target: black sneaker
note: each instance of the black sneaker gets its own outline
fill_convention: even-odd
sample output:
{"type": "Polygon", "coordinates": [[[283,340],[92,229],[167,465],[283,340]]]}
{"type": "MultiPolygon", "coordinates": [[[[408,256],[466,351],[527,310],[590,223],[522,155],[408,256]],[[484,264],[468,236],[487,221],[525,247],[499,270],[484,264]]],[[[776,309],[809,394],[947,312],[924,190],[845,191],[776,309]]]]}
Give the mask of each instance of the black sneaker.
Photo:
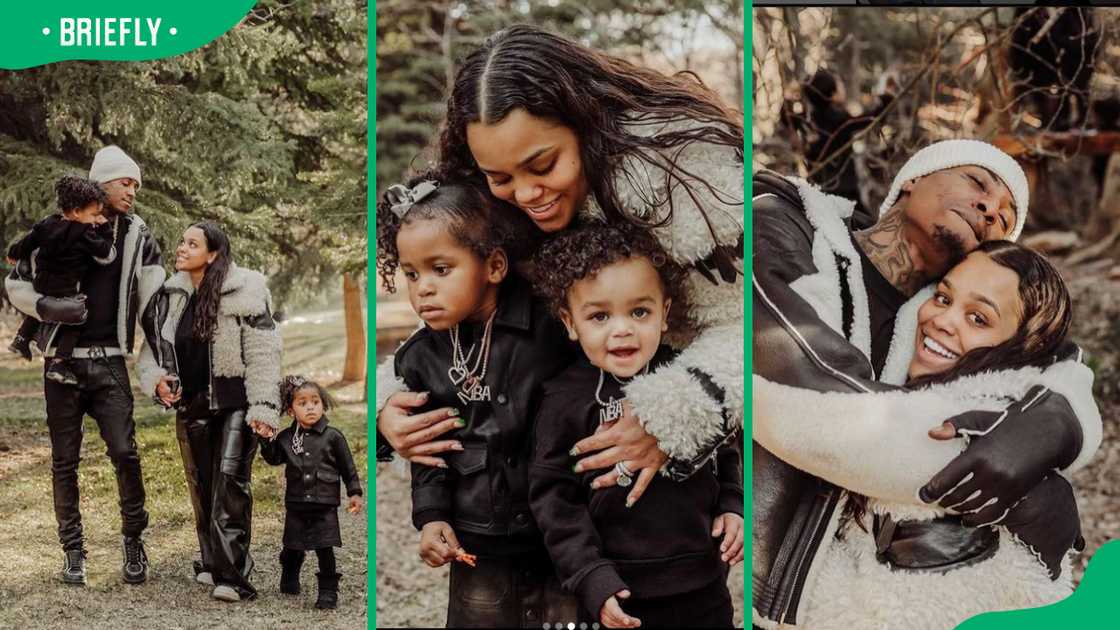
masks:
{"type": "Polygon", "coordinates": [[[61,573],[61,579],[64,584],[85,585],[87,581],[86,577],[85,558],[86,554],[84,549],[65,550],[64,563],[64,567],[61,573]]]}
{"type": "Polygon", "coordinates": [[[123,547],[124,559],[122,569],[123,580],[130,584],[138,584],[146,582],[149,565],[142,539],[138,536],[134,537],[123,536],[123,547]]]}
{"type": "Polygon", "coordinates": [[[32,355],[30,347],[30,339],[17,334],[9,345],[8,347],[9,351],[20,356],[26,360],[32,360],[32,355]]]}
{"type": "Polygon", "coordinates": [[[66,361],[55,359],[48,368],[45,374],[46,379],[65,385],[78,385],[78,381],[76,377],[67,365],[66,361]]]}

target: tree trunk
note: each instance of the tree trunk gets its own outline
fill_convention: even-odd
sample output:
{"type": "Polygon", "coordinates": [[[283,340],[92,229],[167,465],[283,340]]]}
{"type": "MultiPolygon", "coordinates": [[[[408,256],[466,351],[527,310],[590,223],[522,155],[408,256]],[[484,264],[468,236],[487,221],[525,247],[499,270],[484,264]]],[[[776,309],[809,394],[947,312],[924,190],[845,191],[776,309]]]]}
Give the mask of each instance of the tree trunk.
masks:
{"type": "Polygon", "coordinates": [[[366,346],[360,285],[351,274],[343,274],[344,317],[346,330],[346,353],[341,382],[350,383],[362,380],[366,374],[366,346]]]}

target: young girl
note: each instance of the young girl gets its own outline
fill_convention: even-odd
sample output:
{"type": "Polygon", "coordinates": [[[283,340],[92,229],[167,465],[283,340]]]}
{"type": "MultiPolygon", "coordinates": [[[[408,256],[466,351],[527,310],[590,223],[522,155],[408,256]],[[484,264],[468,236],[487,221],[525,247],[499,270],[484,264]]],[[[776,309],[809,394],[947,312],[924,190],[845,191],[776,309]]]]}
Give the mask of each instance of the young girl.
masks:
{"type": "Polygon", "coordinates": [[[509,627],[576,622],[577,605],[560,588],[528,504],[529,435],[542,384],[575,358],[561,327],[541,301],[533,298],[526,282],[509,269],[528,239],[524,217],[487,193],[484,186],[428,172],[389,189],[377,206],[378,268],[389,291],[395,290],[394,273],[403,270],[410,303],[424,323],[378,371],[380,400],[400,390],[428,393],[421,411],[451,407],[458,429],[448,434],[454,449],[434,466],[412,464],[412,521],[420,533],[419,557],[434,568],[459,559],[451,565],[447,627],[509,627]]]}
{"type": "Polygon", "coordinates": [[[262,442],[261,455],[271,465],[285,465],[287,484],[285,495],[286,512],[282,551],[279,557],[282,569],[280,589],[283,594],[300,593],[300,570],[307,551],[315,551],[319,563],[317,609],[336,609],[339,578],[333,548],[342,546],[337,515],[340,480],[345,485],[349,499],[348,511],[353,514],[361,509],[362,487],[346,438],[338,429],[329,425],[325,413],[335,406],[330,394],[319,384],[299,376],[287,376],[281,384],[282,406],[294,420],[291,426],[278,433],[273,440],[262,442]]]}
{"type": "MultiPolygon", "coordinates": [[[[1037,405],[1051,390],[1065,395],[1091,387],[1092,371],[1078,362],[1052,365],[1070,325],[1071,301],[1058,272],[1040,255],[1007,241],[986,242],[948,273],[935,288],[922,291],[897,314],[900,325],[883,374],[887,382],[905,382],[912,391],[869,394],[808,393],[754,377],[754,438],[760,445],[791,464],[849,490],[837,540],[824,553],[803,623],[810,628],[888,627],[947,628],[981,612],[1046,605],[1067,596],[1073,587],[1068,558],[1062,561],[1061,577],[1048,574],[1032,550],[1008,533],[1005,508],[988,517],[983,510],[998,502],[998,497],[975,496],[967,483],[952,493],[952,512],[929,506],[918,498],[918,488],[963,449],[962,440],[952,440],[953,428],[931,428],[964,411],[977,409],[1000,413],[1012,400],[1037,405]],[[900,333],[908,323],[913,334],[900,333]]],[[[1073,497],[1063,476],[1055,472],[1043,482],[1043,489],[1073,497]]],[[[1100,441],[1099,415],[1095,431],[1083,436],[1090,453],[1100,441]]],[[[1078,532],[1052,532],[1073,546],[1078,532]]],[[[1076,409],[1079,417],[1093,417],[1095,411],[1076,409]]]]}
{"type": "Polygon", "coordinates": [[[683,270],[668,259],[651,235],[636,227],[593,225],[562,234],[543,246],[537,257],[538,286],[562,320],[571,339],[579,342],[585,356],[547,384],[535,427],[534,452],[530,470],[530,502],[564,586],[578,594],[587,615],[608,627],[732,627],[733,608],[726,582],[727,568],[743,558],[741,438],[734,434],[709,463],[683,482],[655,478],[639,504],[627,499],[633,472],[620,463],[618,484],[593,490],[594,473],[576,473],[570,445],[621,418],[626,401],[622,389],[628,381],[673,360],[675,352],[661,344],[663,334],[671,328],[670,312],[688,312],[681,298],[683,270]]]}

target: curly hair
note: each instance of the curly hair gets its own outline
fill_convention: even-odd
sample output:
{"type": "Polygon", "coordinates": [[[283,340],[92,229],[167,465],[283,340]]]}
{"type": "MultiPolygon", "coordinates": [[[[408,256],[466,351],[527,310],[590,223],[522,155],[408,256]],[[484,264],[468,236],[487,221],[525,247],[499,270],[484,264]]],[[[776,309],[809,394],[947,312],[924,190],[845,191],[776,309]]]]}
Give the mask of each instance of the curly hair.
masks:
{"type": "Polygon", "coordinates": [[[472,123],[494,124],[503,120],[512,110],[523,109],[532,116],[559,122],[579,137],[582,166],[590,189],[611,223],[634,223],[652,226],[670,223],[673,213],[672,196],[648,200],[658,210],[649,222],[638,219],[622,207],[615,184],[618,179],[639,178],[641,173],[622,172],[625,157],[634,157],[651,171],[664,173],[666,191],[682,186],[695,198],[694,185],[712,188],[700,173],[686,172],[672,157],[692,143],[699,142],[734,148],[741,155],[744,142],[742,115],[730,109],[690,71],[668,76],[582,45],[562,36],[531,25],[513,25],[490,36],[462,62],[447,103],[447,116],[438,141],[439,164],[458,176],[486,182],[467,143],[467,126],[472,123]],[[683,122],[697,123],[648,135],[632,132],[631,125],[660,126],[683,122]]]}
{"type": "Polygon", "coordinates": [[[83,208],[91,203],[96,202],[103,204],[107,203],[107,195],[97,183],[76,174],[68,174],[61,177],[56,183],[55,187],[58,208],[63,213],[83,208]]]}
{"type": "Polygon", "coordinates": [[[450,178],[440,171],[428,170],[414,175],[404,184],[410,189],[425,181],[434,181],[439,185],[436,190],[411,206],[402,218],[394,214],[388,192],[381,195],[376,210],[377,253],[376,266],[388,292],[396,292],[394,276],[399,266],[400,253],[397,246],[397,236],[403,226],[422,220],[441,220],[454,239],[481,259],[485,259],[497,249],[503,249],[511,264],[529,256],[540,237],[527,216],[512,206],[492,196],[485,185],[467,180],[450,178]]]}
{"type": "Polygon", "coordinates": [[[304,390],[314,390],[322,401],[324,412],[336,407],[336,402],[326,388],[316,382],[299,375],[288,375],[280,382],[280,397],[282,409],[286,412],[291,410],[297,392],[304,390]]]}
{"type": "Polygon", "coordinates": [[[680,330],[687,326],[688,307],[685,286],[687,269],[674,262],[664,251],[655,238],[646,229],[630,224],[609,225],[600,223],[593,223],[559,233],[546,241],[534,257],[534,282],[536,291],[547,301],[551,310],[558,315],[562,309],[568,309],[568,292],[576,282],[592,276],[608,266],[636,257],[647,258],[657,271],[665,298],[672,300],[669,316],[670,330],[680,330]]]}

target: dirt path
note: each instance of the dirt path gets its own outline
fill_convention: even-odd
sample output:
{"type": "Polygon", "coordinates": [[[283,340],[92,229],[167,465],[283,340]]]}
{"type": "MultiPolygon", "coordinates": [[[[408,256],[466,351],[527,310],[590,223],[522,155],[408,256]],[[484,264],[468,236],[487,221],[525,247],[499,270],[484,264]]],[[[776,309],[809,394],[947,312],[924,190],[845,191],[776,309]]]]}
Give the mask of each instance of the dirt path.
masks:
{"type": "MultiPolygon", "coordinates": [[[[85,588],[62,585],[57,578],[62,562],[51,504],[49,444],[46,433],[38,363],[26,364],[2,355],[0,363],[0,520],[0,628],[166,629],[207,628],[247,630],[282,627],[309,627],[329,629],[367,628],[367,523],[365,514],[339,513],[344,548],[336,550],[342,577],[339,609],[329,612],[314,610],[316,562],[312,553],[302,572],[303,594],[291,598],[278,592],[279,568],[277,560],[282,532],[283,469],[270,467],[258,458],[253,471],[254,512],[252,553],[256,564],[252,579],[260,595],[256,601],[230,605],[209,598],[209,588],[193,583],[190,565],[198,546],[171,414],[163,414],[135,391],[137,428],[151,524],[144,536],[151,566],[148,584],[127,586],[120,579],[121,550],[115,477],[94,423],[87,418],[80,473],[81,507],[88,551],[89,584],[85,588]]],[[[283,326],[286,367],[327,383],[337,380],[343,334],[340,323],[283,326]],[[326,348],[322,341],[335,340],[326,348]]],[[[345,403],[329,417],[346,435],[366,485],[366,406],[358,401],[360,385],[334,391],[345,403]]]]}

